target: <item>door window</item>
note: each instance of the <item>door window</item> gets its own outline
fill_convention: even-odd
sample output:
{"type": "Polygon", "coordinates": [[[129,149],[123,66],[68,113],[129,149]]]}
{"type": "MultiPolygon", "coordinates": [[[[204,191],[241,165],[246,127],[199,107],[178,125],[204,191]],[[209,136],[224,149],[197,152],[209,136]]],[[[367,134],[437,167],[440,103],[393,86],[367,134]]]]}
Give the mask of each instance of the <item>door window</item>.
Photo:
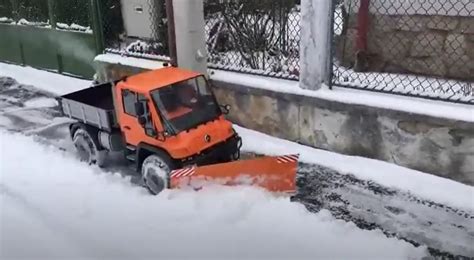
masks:
{"type": "Polygon", "coordinates": [[[122,93],[123,102],[124,110],[125,113],[132,116],[137,117],[135,109],[135,102],[137,101],[137,97],[136,93],[128,90],[124,90],[122,93]]]}

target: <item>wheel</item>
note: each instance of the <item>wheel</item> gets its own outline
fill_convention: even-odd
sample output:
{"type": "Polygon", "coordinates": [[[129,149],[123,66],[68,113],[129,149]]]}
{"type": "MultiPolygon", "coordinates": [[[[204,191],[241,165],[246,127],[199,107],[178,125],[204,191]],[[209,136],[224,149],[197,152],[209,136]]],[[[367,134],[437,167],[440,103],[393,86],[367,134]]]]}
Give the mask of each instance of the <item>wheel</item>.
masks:
{"type": "Polygon", "coordinates": [[[141,172],[145,185],[151,194],[156,195],[165,189],[169,188],[169,175],[173,168],[173,164],[169,156],[164,155],[152,154],[145,159],[142,164],[141,172]]]}
{"type": "Polygon", "coordinates": [[[74,132],[73,137],[73,142],[76,148],[81,161],[86,162],[90,164],[95,164],[101,167],[104,165],[106,152],[103,150],[99,150],[96,144],[93,140],[93,138],[89,132],[82,128],[79,128],[74,132]]]}

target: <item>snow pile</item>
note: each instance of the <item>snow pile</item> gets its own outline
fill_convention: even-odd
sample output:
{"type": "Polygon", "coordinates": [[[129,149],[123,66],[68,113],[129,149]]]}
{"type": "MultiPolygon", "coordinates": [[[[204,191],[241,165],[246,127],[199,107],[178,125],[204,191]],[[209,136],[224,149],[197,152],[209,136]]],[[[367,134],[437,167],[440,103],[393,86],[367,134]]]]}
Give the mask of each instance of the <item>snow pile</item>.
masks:
{"type": "Polygon", "coordinates": [[[0,23],[10,23],[14,21],[10,18],[6,17],[0,17],[0,23]]]}
{"type": "Polygon", "coordinates": [[[51,28],[51,25],[47,22],[36,22],[29,21],[24,18],[21,18],[16,24],[20,25],[31,26],[35,26],[47,28],[51,28]]]}
{"type": "Polygon", "coordinates": [[[408,191],[420,197],[445,204],[451,205],[455,207],[470,210],[474,210],[474,187],[450,180],[382,161],[360,157],[343,155],[302,145],[270,136],[251,130],[235,126],[236,131],[243,137],[243,146],[241,150],[270,155],[300,154],[300,161],[303,162],[322,165],[333,169],[343,174],[347,173],[355,175],[358,178],[365,180],[372,180],[382,185],[408,191]]]}
{"type": "Polygon", "coordinates": [[[31,85],[46,91],[54,94],[61,95],[89,87],[92,81],[79,79],[45,71],[28,67],[23,67],[15,65],[8,64],[0,62],[0,77],[10,77],[15,79],[21,84],[27,85],[31,85]]]}
{"type": "Polygon", "coordinates": [[[101,54],[95,57],[94,61],[95,61],[114,64],[118,64],[126,66],[141,68],[146,69],[156,69],[163,68],[163,62],[157,60],[139,59],[141,58],[129,57],[118,54],[108,53],[106,54],[101,54]]]}
{"type": "Polygon", "coordinates": [[[1,215],[0,258],[10,259],[27,257],[40,258],[121,258],[126,259],[159,257],[164,258],[266,258],[301,259],[318,258],[405,259],[409,257],[418,259],[425,255],[425,250],[395,239],[389,239],[377,231],[361,231],[352,224],[336,220],[326,211],[311,215],[299,204],[289,202],[287,198],[275,198],[260,190],[241,187],[228,188],[220,187],[209,187],[199,192],[187,191],[166,191],[158,196],[149,196],[144,189],[133,186],[123,178],[101,172],[97,169],[90,167],[55,149],[39,145],[27,137],[0,132],[0,173],[1,215]],[[18,163],[25,162],[25,153],[28,153],[28,163],[18,163]]]}
{"type": "Polygon", "coordinates": [[[93,33],[92,28],[91,30],[90,26],[84,26],[73,23],[71,25],[64,23],[58,23],[60,22],[56,23],[56,27],[59,29],[69,31],[76,31],[88,33],[93,33]]]}
{"type": "Polygon", "coordinates": [[[58,105],[58,103],[55,99],[43,97],[39,97],[41,98],[37,98],[26,101],[23,105],[26,107],[31,108],[38,108],[49,107],[53,107],[58,105]]]}
{"type": "Polygon", "coordinates": [[[335,64],[333,67],[333,71],[336,82],[340,85],[361,89],[376,90],[386,90],[390,92],[402,94],[407,94],[424,97],[446,99],[444,100],[459,101],[474,104],[474,93],[470,82],[429,77],[411,74],[384,73],[374,72],[357,72],[351,69],[335,64]]]}
{"type": "MultiPolygon", "coordinates": [[[[17,25],[34,26],[46,28],[51,28],[51,26],[48,21],[44,22],[38,22],[28,21],[27,19],[23,18],[22,18],[16,22],[12,19],[7,17],[0,17],[0,23],[9,23],[13,25],[17,25]]],[[[90,26],[84,26],[74,23],[70,24],[62,23],[58,22],[57,24],[56,22],[56,28],[61,30],[70,31],[82,32],[89,33],[93,33],[93,31],[90,26]]]]}
{"type": "Polygon", "coordinates": [[[141,58],[148,59],[163,61],[168,61],[171,59],[167,55],[167,50],[165,50],[162,42],[158,41],[152,42],[148,42],[141,40],[136,40],[129,43],[120,43],[121,47],[110,48],[106,48],[105,51],[106,53],[137,58],[141,58]]]}

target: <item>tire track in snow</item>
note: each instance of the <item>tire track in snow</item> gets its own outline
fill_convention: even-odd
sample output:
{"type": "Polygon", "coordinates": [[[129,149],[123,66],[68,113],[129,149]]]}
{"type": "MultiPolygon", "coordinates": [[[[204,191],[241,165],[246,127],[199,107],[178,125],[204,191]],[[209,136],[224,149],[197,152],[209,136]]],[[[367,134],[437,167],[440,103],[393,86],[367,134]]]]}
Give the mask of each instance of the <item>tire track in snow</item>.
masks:
{"type": "Polygon", "coordinates": [[[432,256],[453,258],[474,257],[474,251],[472,245],[474,238],[474,213],[419,198],[407,192],[386,187],[370,181],[361,180],[349,174],[341,174],[329,168],[301,163],[298,175],[298,183],[299,191],[297,195],[293,197],[293,201],[303,203],[311,212],[316,212],[323,208],[330,210],[335,217],[352,222],[362,229],[378,229],[382,231],[389,237],[396,237],[411,243],[416,246],[421,245],[427,245],[432,256]]]}

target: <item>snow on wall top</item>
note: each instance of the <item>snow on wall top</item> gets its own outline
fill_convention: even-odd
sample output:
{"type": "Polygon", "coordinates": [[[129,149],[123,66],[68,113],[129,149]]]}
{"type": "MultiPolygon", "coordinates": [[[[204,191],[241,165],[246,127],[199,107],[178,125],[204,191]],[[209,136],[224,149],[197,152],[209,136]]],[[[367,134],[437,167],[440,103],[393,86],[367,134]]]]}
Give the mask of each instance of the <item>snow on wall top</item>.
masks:
{"type": "Polygon", "coordinates": [[[105,53],[107,54],[101,54],[95,57],[94,61],[98,62],[102,62],[114,64],[118,64],[126,66],[135,67],[145,69],[158,69],[163,67],[163,62],[155,60],[151,60],[132,57],[124,56],[117,54],[109,53],[105,53]]]}
{"type": "MultiPolygon", "coordinates": [[[[395,15],[431,15],[454,16],[474,16],[474,1],[470,0],[396,0],[370,0],[370,12],[374,14],[395,15]]],[[[357,13],[360,5],[360,0],[344,0],[344,4],[348,13],[357,13]]]]}
{"type": "Polygon", "coordinates": [[[211,79],[225,82],[229,82],[249,87],[269,90],[279,92],[318,98],[350,104],[363,105],[417,114],[469,122],[474,122],[474,110],[472,105],[459,104],[441,101],[436,101],[390,94],[372,92],[335,87],[331,90],[325,87],[315,91],[300,88],[299,83],[294,81],[271,78],[266,77],[219,70],[211,70],[210,75],[211,79]]]}

